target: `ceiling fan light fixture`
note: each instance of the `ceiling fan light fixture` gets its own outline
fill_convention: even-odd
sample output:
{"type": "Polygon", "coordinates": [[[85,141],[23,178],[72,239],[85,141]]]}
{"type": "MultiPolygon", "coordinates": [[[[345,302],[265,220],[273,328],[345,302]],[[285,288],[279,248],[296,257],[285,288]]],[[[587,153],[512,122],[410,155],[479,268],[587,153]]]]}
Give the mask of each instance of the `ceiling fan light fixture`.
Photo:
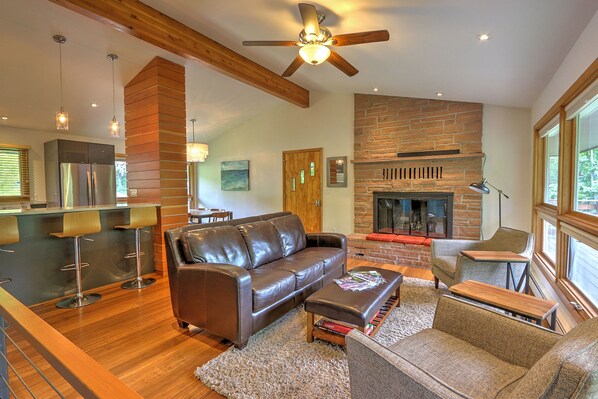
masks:
{"type": "Polygon", "coordinates": [[[321,44],[308,44],[300,48],[299,53],[306,63],[313,65],[318,65],[324,62],[329,57],[331,52],[329,48],[321,44]]]}

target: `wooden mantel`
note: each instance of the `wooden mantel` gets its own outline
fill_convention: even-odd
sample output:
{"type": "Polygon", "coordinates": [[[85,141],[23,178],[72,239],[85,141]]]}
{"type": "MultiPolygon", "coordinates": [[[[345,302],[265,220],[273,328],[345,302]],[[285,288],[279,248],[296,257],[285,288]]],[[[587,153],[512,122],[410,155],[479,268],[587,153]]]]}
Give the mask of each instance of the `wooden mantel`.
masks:
{"type": "Polygon", "coordinates": [[[464,158],[473,158],[482,157],[486,154],[482,153],[468,153],[466,154],[437,155],[422,156],[412,157],[394,157],[380,158],[362,159],[352,160],[351,162],[355,164],[362,164],[383,163],[396,162],[415,161],[438,160],[448,160],[464,158]]]}
{"type": "Polygon", "coordinates": [[[52,2],[108,25],[115,29],[129,34],[183,57],[196,61],[217,71],[303,108],[309,108],[309,91],[265,68],[178,21],[137,0],[49,0],[52,2]]]}

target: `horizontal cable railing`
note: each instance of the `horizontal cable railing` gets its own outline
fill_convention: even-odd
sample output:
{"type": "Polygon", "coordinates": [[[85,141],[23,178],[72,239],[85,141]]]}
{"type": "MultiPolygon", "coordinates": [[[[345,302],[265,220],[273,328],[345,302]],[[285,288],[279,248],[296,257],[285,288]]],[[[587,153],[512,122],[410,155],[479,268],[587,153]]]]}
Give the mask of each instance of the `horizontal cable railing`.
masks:
{"type": "Polygon", "coordinates": [[[83,398],[112,399],[138,399],[142,397],[123,383],[115,376],[6,291],[0,287],[0,398],[43,398],[52,397],[63,398],[72,394],[67,395],[60,389],[75,389],[83,398]],[[34,360],[42,356],[43,366],[34,360]],[[17,333],[19,338],[12,338],[13,333],[17,333]],[[59,383],[54,383],[58,374],[59,383]]]}

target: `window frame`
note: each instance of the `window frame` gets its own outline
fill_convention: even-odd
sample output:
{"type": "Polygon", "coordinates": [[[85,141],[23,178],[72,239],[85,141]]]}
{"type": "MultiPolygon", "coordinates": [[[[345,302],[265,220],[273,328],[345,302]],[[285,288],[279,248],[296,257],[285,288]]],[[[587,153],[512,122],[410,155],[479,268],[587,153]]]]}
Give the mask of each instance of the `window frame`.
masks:
{"type": "Polygon", "coordinates": [[[577,171],[577,145],[576,118],[568,119],[568,107],[579,102],[583,95],[598,83],[598,59],[578,79],[534,126],[534,174],[533,195],[534,203],[532,228],[537,238],[534,251],[534,263],[563,300],[565,307],[579,321],[588,318],[598,316],[598,303],[592,303],[568,277],[570,255],[570,237],[593,247],[592,243],[598,242],[598,217],[575,210],[577,171]],[[547,141],[542,135],[556,116],[559,122],[559,168],[557,206],[551,205],[544,202],[546,178],[546,149],[547,141]],[[543,252],[544,228],[543,224],[545,220],[549,222],[554,221],[557,229],[557,260],[553,263],[543,252]],[[573,302],[581,307],[573,306],[573,302]]]}
{"type": "Polygon", "coordinates": [[[31,169],[30,154],[29,152],[31,148],[30,146],[7,144],[0,144],[0,150],[14,150],[19,151],[19,179],[21,182],[21,195],[15,196],[4,196],[0,195],[0,203],[27,202],[31,200],[31,175],[32,177],[31,169]],[[21,158],[25,157],[24,160],[21,158]]]}
{"type": "MultiPolygon", "coordinates": [[[[116,162],[125,162],[126,165],[126,154],[119,153],[115,153],[115,171],[116,169],[116,162]]],[[[128,201],[128,184],[127,186],[127,195],[120,197],[118,195],[116,196],[117,202],[118,203],[124,203],[128,201]]],[[[119,192],[117,190],[116,194],[119,192]]],[[[128,174],[128,169],[127,172],[128,174]]],[[[128,178],[127,181],[128,183],[128,178]]]]}

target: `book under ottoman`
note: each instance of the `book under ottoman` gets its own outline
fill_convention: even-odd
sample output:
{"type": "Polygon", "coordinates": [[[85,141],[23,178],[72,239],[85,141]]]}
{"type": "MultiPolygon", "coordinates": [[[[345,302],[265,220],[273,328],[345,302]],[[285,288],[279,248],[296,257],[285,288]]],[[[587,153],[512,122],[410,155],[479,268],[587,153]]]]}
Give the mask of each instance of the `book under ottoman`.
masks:
{"type": "Polygon", "coordinates": [[[359,266],[351,270],[351,272],[368,271],[378,271],[387,282],[363,291],[344,291],[335,283],[331,283],[307,298],[304,305],[307,316],[307,342],[312,342],[314,337],[341,345],[345,345],[345,339],[343,334],[329,331],[314,324],[315,315],[322,316],[334,322],[336,321],[353,326],[363,332],[369,324],[373,324],[373,329],[370,335],[374,336],[386,318],[395,307],[400,306],[400,286],[403,281],[403,275],[397,272],[365,266],[359,266]]]}

